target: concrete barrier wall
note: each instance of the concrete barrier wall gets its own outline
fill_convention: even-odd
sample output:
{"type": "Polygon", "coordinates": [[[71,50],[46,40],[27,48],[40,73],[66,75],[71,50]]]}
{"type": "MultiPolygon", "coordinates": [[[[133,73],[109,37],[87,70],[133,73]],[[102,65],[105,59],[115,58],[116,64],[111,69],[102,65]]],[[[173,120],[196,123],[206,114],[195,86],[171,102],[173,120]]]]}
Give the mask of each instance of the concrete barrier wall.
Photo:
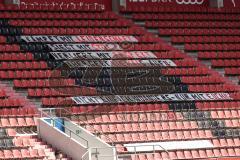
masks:
{"type": "Polygon", "coordinates": [[[44,119],[39,119],[38,128],[38,134],[40,138],[41,138],[49,144],[50,144],[54,147],[57,148],[62,151],[74,160],[81,160],[82,156],[87,152],[87,147],[81,144],[77,141],[72,138],[68,135],[51,126],[51,125],[44,121],[44,119]]]}
{"type": "MultiPolygon", "coordinates": [[[[92,160],[115,160],[115,148],[112,148],[112,146],[108,144],[96,136],[91,133],[87,130],[72,122],[66,121],[65,119],[64,124],[65,126],[76,133],[81,137],[88,140],[88,142],[89,148],[93,148],[90,150],[92,154],[97,153],[99,153],[97,157],[93,156],[92,155],[92,160]],[[94,148],[96,147],[97,149],[94,148]]],[[[72,137],[78,139],[80,138],[75,135],[71,135],[74,136],[72,137]]],[[[70,134],[66,129],[65,133],[68,135],[70,134]]]]}

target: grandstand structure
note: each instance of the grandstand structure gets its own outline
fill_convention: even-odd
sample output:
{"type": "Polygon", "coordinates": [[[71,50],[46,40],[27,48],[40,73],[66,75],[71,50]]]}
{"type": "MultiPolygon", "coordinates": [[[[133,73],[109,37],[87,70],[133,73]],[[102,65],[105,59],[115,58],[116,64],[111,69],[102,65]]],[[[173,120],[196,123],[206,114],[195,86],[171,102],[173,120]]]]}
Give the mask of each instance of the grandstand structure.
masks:
{"type": "Polygon", "coordinates": [[[207,0],[123,0],[118,1],[104,0],[54,0],[50,1],[32,0],[21,0],[19,1],[0,1],[0,135],[0,159],[9,160],[13,159],[78,160],[172,160],[183,159],[236,160],[240,159],[240,110],[239,63],[240,40],[239,36],[240,16],[240,2],[232,0],[225,0],[223,4],[218,0],[214,3],[207,0]]]}

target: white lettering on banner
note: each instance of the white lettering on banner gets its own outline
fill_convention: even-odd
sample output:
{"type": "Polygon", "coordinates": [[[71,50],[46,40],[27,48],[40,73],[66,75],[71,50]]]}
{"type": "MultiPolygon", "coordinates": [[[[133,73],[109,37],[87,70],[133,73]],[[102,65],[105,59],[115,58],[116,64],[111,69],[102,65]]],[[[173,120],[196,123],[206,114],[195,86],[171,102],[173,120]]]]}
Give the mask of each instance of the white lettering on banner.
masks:
{"type": "Polygon", "coordinates": [[[44,42],[48,43],[55,42],[75,42],[73,36],[21,36],[21,39],[24,40],[24,41],[29,43],[30,42],[44,42]]]}
{"type": "Polygon", "coordinates": [[[172,2],[172,0],[129,0],[129,2],[153,2],[158,3],[163,2],[164,3],[168,2],[172,2]]]}
{"type": "Polygon", "coordinates": [[[199,4],[197,5],[203,4],[204,0],[176,0],[176,3],[179,4],[199,4]]]}
{"type": "Polygon", "coordinates": [[[90,67],[128,67],[175,67],[176,65],[173,61],[169,60],[155,60],[157,59],[151,60],[151,59],[149,60],[113,60],[115,61],[109,60],[81,60],[64,61],[65,64],[69,66],[67,67],[73,68],[90,67]],[[113,64],[114,62],[114,66],[113,64]]]}
{"type": "Polygon", "coordinates": [[[123,103],[129,103],[156,102],[161,102],[180,101],[207,101],[226,100],[232,100],[232,99],[228,93],[181,93],[177,94],[170,94],[150,95],[119,95],[99,96],[87,96],[71,97],[72,100],[77,104],[96,104],[123,103]]]}
{"type": "MultiPolygon", "coordinates": [[[[183,5],[181,4],[188,5],[188,4],[195,5],[199,5],[203,4],[205,0],[175,0],[177,4],[183,5]]],[[[130,3],[140,3],[138,2],[143,3],[147,3],[145,2],[154,3],[170,3],[174,1],[172,0],[129,0],[130,3]]]]}
{"type": "Polygon", "coordinates": [[[131,58],[136,59],[145,58],[143,59],[150,58],[157,58],[156,55],[151,52],[145,51],[129,51],[131,52],[125,51],[115,51],[111,52],[50,52],[50,53],[55,59],[56,60],[64,60],[81,59],[129,59],[131,58]]]}
{"type": "Polygon", "coordinates": [[[91,51],[97,50],[95,51],[100,50],[122,50],[120,46],[117,44],[108,44],[104,43],[106,44],[47,44],[48,47],[53,51],[80,51],[93,50],[91,51]]]}
{"type": "Polygon", "coordinates": [[[88,35],[70,36],[53,36],[55,35],[47,36],[42,35],[40,36],[21,36],[21,39],[29,43],[29,42],[33,42],[37,43],[39,42],[52,43],[58,43],[62,42],[66,43],[87,42],[112,42],[110,43],[117,42],[138,42],[138,40],[133,36],[112,36],[108,35],[102,36],[92,36],[88,35]]]}
{"type": "Polygon", "coordinates": [[[42,1],[43,2],[39,1],[33,1],[33,0],[30,2],[26,2],[25,0],[21,0],[20,3],[20,5],[29,6],[27,5],[31,6],[29,5],[38,6],[56,6],[54,7],[58,6],[60,8],[64,7],[62,6],[75,7],[73,8],[83,7],[85,6],[89,8],[91,7],[98,8],[100,7],[103,11],[106,7],[104,3],[92,2],[93,3],[84,2],[72,2],[72,1],[68,3],[69,2],[63,1],[54,2],[42,1]]]}

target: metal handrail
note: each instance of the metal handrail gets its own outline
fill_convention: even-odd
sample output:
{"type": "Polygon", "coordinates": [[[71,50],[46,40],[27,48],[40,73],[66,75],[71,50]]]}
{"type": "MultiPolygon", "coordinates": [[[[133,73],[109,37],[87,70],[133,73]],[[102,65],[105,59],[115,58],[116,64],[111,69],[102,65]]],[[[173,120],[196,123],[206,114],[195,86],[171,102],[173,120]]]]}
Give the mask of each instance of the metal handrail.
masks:
{"type": "MultiPolygon", "coordinates": [[[[94,133],[98,133],[106,138],[111,145],[114,146],[114,144],[113,140],[106,135],[102,132],[97,130],[93,127],[84,121],[80,120],[78,121],[80,122],[84,125],[89,127],[94,131],[96,132],[94,133]]],[[[65,117],[63,117],[62,113],[62,109],[65,113],[67,113],[72,116],[76,116],[75,115],[71,115],[73,114],[64,108],[39,108],[39,110],[48,110],[52,112],[52,110],[60,110],[60,117],[64,118],[65,120],[66,118],[66,120],[71,122],[71,120],[69,118],[65,117]]],[[[94,134],[95,136],[100,138],[101,139],[99,135],[98,137],[98,134],[94,134]]],[[[87,129],[84,127],[83,127],[83,128],[87,129]]]]}
{"type": "Polygon", "coordinates": [[[89,150],[87,150],[87,152],[82,155],[81,160],[89,160],[85,158],[84,158],[88,153],[89,155],[89,150]]]}
{"type": "Polygon", "coordinates": [[[61,123],[60,123],[54,119],[55,118],[49,115],[50,114],[44,113],[42,110],[41,114],[41,118],[43,118],[43,114],[47,116],[47,118],[48,118],[54,121],[54,124],[49,124],[56,128],[56,125],[53,125],[57,123],[61,125],[60,126],[64,127],[64,129],[67,129],[70,133],[69,137],[74,139],[72,136],[72,134],[78,137],[83,140],[86,144],[86,147],[89,148],[89,142],[84,138],[80,136],[70,129],[61,123]]]}

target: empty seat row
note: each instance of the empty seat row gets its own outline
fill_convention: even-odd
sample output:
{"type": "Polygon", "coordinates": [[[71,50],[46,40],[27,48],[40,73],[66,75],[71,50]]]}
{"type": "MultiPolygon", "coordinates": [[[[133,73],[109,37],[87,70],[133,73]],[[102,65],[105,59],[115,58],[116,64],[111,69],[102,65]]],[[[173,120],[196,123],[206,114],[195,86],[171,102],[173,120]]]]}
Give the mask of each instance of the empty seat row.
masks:
{"type": "Polygon", "coordinates": [[[174,36],[185,35],[183,36],[189,35],[193,36],[194,35],[202,36],[205,35],[212,36],[210,35],[225,36],[236,36],[240,35],[240,31],[235,29],[188,29],[184,28],[186,29],[159,29],[159,35],[164,36],[170,36],[170,35],[174,36]]]}
{"type": "Polygon", "coordinates": [[[198,58],[201,59],[239,59],[240,57],[240,55],[238,51],[234,52],[217,52],[219,51],[215,52],[217,51],[213,52],[209,52],[207,51],[205,52],[198,52],[198,58]]]}
{"type": "Polygon", "coordinates": [[[0,109],[0,117],[10,117],[25,116],[34,116],[38,113],[37,112],[36,108],[30,107],[26,107],[28,108],[15,108],[7,109],[9,108],[0,109]]]}
{"type": "MultiPolygon", "coordinates": [[[[192,121],[191,122],[191,123],[187,121],[183,121],[183,123],[174,122],[170,123],[166,122],[158,123],[160,122],[142,123],[135,123],[117,124],[103,124],[99,125],[97,124],[90,126],[93,127],[95,130],[100,131],[106,133],[111,133],[126,132],[130,133],[132,132],[136,132],[140,130],[143,131],[161,131],[180,130],[191,130],[198,129],[198,126],[196,122],[192,121]]],[[[211,128],[211,126],[207,127],[204,128],[211,128]]],[[[88,123],[87,121],[86,123],[88,123]]],[[[203,128],[202,126],[201,128],[203,128]]]]}
{"type": "MultiPolygon", "coordinates": [[[[223,160],[232,159],[229,157],[238,157],[240,154],[240,150],[237,148],[224,148],[222,149],[205,149],[193,150],[177,151],[173,151],[157,153],[151,154],[152,153],[140,154],[136,154],[131,156],[131,160],[157,160],[155,159],[162,160],[173,160],[178,159],[176,160],[185,159],[208,159],[215,160],[213,159],[223,160]]],[[[233,158],[233,160],[237,160],[235,159],[233,158]]]]}
{"type": "Polygon", "coordinates": [[[45,157],[47,153],[45,153],[44,149],[25,149],[17,150],[19,149],[15,149],[11,150],[4,150],[0,151],[0,159],[18,159],[25,158],[23,159],[28,158],[43,158],[45,157]]]}
{"type": "Polygon", "coordinates": [[[20,99],[15,99],[17,98],[13,99],[7,98],[9,99],[0,99],[0,105],[2,108],[7,107],[22,107],[24,105],[24,101],[23,101],[20,99]]]}
{"type": "Polygon", "coordinates": [[[76,3],[72,5],[73,4],[64,3],[66,4],[59,3],[53,4],[55,5],[50,4],[50,5],[37,4],[33,5],[28,3],[24,3],[24,2],[19,5],[7,5],[1,4],[0,9],[2,11],[34,11],[35,13],[36,9],[38,11],[66,11],[73,12],[71,11],[86,12],[100,12],[105,10],[105,7],[102,5],[95,5],[94,3],[90,3],[86,5],[84,5],[76,3]]]}
{"type": "MultiPolygon", "coordinates": [[[[177,113],[169,111],[153,111],[148,111],[146,110],[145,112],[141,111],[125,111],[123,115],[121,112],[116,112],[109,110],[108,114],[105,113],[107,112],[96,114],[89,112],[83,112],[80,107],[73,107],[72,106],[71,111],[73,115],[67,115],[70,116],[75,121],[79,121],[79,123],[85,122],[90,123],[99,123],[103,124],[105,123],[109,123],[114,124],[112,123],[135,122],[142,122],[161,121],[175,121],[173,122],[174,124],[176,120],[183,120],[183,115],[182,117],[181,113],[177,113]]],[[[130,107],[130,104],[125,106],[130,107]]],[[[159,107],[165,107],[163,106],[159,105],[161,106],[159,107]]],[[[100,107],[102,106],[97,106],[100,107]]],[[[90,107],[89,110],[90,111],[90,107]]]]}
{"type": "Polygon", "coordinates": [[[186,75],[184,76],[190,75],[188,76],[193,75],[208,75],[210,71],[209,70],[209,69],[203,67],[199,67],[197,68],[185,68],[177,69],[179,68],[171,69],[162,69],[161,72],[162,74],[167,75],[180,75],[178,76],[183,75],[181,76],[186,75]]]}
{"type": "Polygon", "coordinates": [[[26,70],[31,69],[29,70],[40,69],[49,69],[49,67],[48,67],[46,62],[42,61],[28,61],[26,62],[1,62],[0,65],[0,70],[26,70]]]}
{"type": "MultiPolygon", "coordinates": [[[[80,114],[96,112],[96,113],[117,112],[127,112],[125,113],[132,112],[136,112],[144,111],[146,112],[150,110],[151,111],[160,111],[160,110],[164,111],[168,110],[168,105],[163,103],[159,104],[145,104],[123,105],[117,104],[119,105],[101,105],[91,106],[93,105],[85,106],[72,106],[68,108],[70,113],[73,114],[80,114]]],[[[170,117],[174,118],[175,117],[169,116],[170,117]]]]}
{"type": "Polygon", "coordinates": [[[59,70],[35,70],[37,71],[33,70],[31,71],[27,70],[23,70],[21,71],[0,71],[0,78],[5,79],[40,79],[45,78],[43,79],[50,78],[57,78],[61,77],[61,74],[59,70]]]}
{"type": "Polygon", "coordinates": [[[6,53],[1,53],[0,56],[0,60],[3,61],[33,61],[34,59],[33,54],[31,53],[20,53],[22,52],[14,53],[10,53],[4,52],[6,53]]]}
{"type": "Polygon", "coordinates": [[[240,38],[237,36],[173,36],[171,39],[173,43],[238,43],[240,42],[240,38]]]}
{"type": "Polygon", "coordinates": [[[70,12],[46,12],[40,11],[36,12],[32,11],[31,12],[25,11],[13,11],[7,12],[9,11],[5,11],[1,12],[0,18],[9,19],[69,19],[83,19],[104,20],[112,19],[113,20],[118,18],[117,15],[112,12],[107,12],[89,13],[70,12]]]}
{"type": "MultiPolygon", "coordinates": [[[[148,142],[169,141],[173,140],[172,141],[176,140],[180,141],[183,140],[202,139],[208,139],[213,138],[213,136],[210,130],[195,130],[189,131],[191,130],[188,130],[184,131],[166,131],[158,132],[160,131],[152,132],[147,132],[127,133],[123,133],[105,134],[100,137],[107,142],[122,143],[127,143],[148,142]]],[[[90,130],[91,128],[92,127],[87,128],[90,130]]],[[[94,131],[97,132],[97,130],[94,131]]]]}
{"type": "Polygon", "coordinates": [[[203,110],[221,109],[238,109],[240,104],[239,101],[225,101],[223,102],[204,102],[202,103],[198,102],[196,103],[196,107],[203,110]]]}
{"type": "Polygon", "coordinates": [[[109,20],[110,21],[104,20],[100,20],[102,21],[96,20],[11,20],[7,22],[12,26],[31,27],[35,27],[33,26],[39,27],[43,26],[44,27],[90,27],[88,26],[95,27],[111,27],[109,28],[116,27],[128,27],[132,25],[131,22],[130,22],[126,20],[115,20],[117,21],[109,20]]]}
{"type": "Polygon", "coordinates": [[[236,51],[240,50],[240,45],[238,44],[227,43],[221,44],[216,44],[210,43],[212,44],[208,43],[210,44],[185,44],[185,50],[188,51],[236,51]]]}
{"type": "Polygon", "coordinates": [[[239,60],[237,59],[238,60],[233,59],[229,59],[227,60],[212,60],[211,62],[213,67],[238,67],[240,62],[240,58],[239,60]]]}
{"type": "Polygon", "coordinates": [[[188,84],[217,84],[222,83],[220,84],[224,83],[225,79],[223,77],[210,75],[210,76],[185,76],[181,77],[182,82],[188,84]]]}
{"type": "Polygon", "coordinates": [[[12,118],[1,118],[0,121],[1,122],[0,126],[3,127],[23,127],[36,126],[36,123],[33,117],[20,117],[16,118],[10,117],[12,118]]]}
{"type": "Polygon", "coordinates": [[[136,13],[132,14],[132,18],[135,20],[139,20],[143,21],[148,20],[173,20],[177,21],[188,20],[195,20],[199,21],[203,20],[204,21],[208,20],[221,21],[238,21],[238,20],[240,17],[238,15],[234,14],[220,14],[222,13],[214,14],[210,14],[195,13],[189,14],[182,12],[180,13],[182,14],[174,13],[164,13],[160,14],[152,13],[136,13]]]}
{"type": "Polygon", "coordinates": [[[188,86],[188,90],[191,92],[235,92],[239,91],[240,88],[235,86],[236,85],[229,85],[223,84],[225,85],[218,85],[212,84],[214,85],[190,85],[188,86]]]}
{"type": "Polygon", "coordinates": [[[71,88],[54,88],[36,89],[28,89],[28,96],[31,97],[62,97],[60,96],[67,97],[77,95],[83,95],[87,96],[100,95],[104,93],[98,93],[96,89],[88,87],[73,87],[71,88]]]}
{"type": "Polygon", "coordinates": [[[145,21],[145,26],[148,28],[238,28],[240,25],[240,23],[236,22],[228,22],[226,23],[213,21],[187,21],[186,19],[183,21],[149,21],[145,21]]]}
{"type": "MultiPolygon", "coordinates": [[[[23,28],[22,30],[23,34],[28,35],[83,35],[81,34],[88,35],[142,35],[146,33],[146,31],[142,30],[137,27],[125,28],[66,28],[52,27],[46,28],[48,27],[41,28],[37,28],[33,27],[35,28],[23,28]]],[[[8,34],[12,34],[14,35],[16,33],[5,33],[5,35],[8,34]]]]}
{"type": "Polygon", "coordinates": [[[240,75],[240,68],[236,67],[231,67],[233,68],[225,68],[224,71],[225,69],[225,74],[228,75],[235,76],[240,75]]]}
{"type": "Polygon", "coordinates": [[[28,80],[15,80],[13,81],[14,85],[14,87],[19,88],[33,88],[40,87],[38,88],[49,87],[63,87],[72,86],[76,86],[75,81],[75,79],[42,79],[44,80],[40,79],[32,79],[28,80]]]}

